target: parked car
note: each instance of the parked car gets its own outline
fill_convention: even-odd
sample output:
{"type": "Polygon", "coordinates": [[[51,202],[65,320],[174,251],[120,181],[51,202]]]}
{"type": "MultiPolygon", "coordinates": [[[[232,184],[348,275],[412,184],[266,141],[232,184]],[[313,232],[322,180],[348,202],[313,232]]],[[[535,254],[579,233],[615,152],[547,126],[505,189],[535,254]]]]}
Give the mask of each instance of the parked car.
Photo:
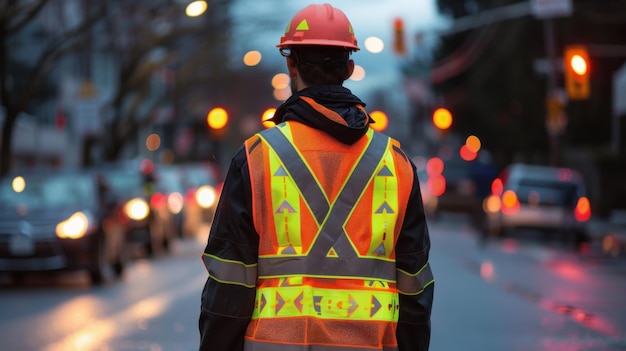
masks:
{"type": "Polygon", "coordinates": [[[159,165],[155,172],[155,192],[163,196],[165,200],[167,208],[171,215],[179,238],[183,238],[185,218],[185,201],[184,197],[186,190],[184,186],[184,173],[180,166],[169,164],[167,165],[159,165]]]}
{"type": "Polygon", "coordinates": [[[537,230],[547,233],[556,233],[562,241],[580,243],[588,240],[588,223],[591,217],[591,208],[584,180],[580,172],[569,168],[522,164],[509,165],[492,183],[492,194],[485,200],[483,207],[486,214],[485,232],[493,236],[503,236],[516,229],[530,229],[537,230]]]}
{"type": "Polygon", "coordinates": [[[0,179],[0,270],[17,276],[25,272],[87,270],[93,284],[100,284],[111,275],[116,279],[121,276],[129,260],[129,252],[123,227],[117,214],[119,205],[107,190],[107,186],[96,173],[85,171],[56,171],[47,170],[39,172],[15,173],[0,179]]]}
{"type": "Polygon", "coordinates": [[[155,191],[156,181],[151,162],[148,166],[139,167],[135,162],[125,162],[117,164],[97,167],[110,184],[116,196],[123,200],[124,204],[121,216],[129,241],[144,248],[145,254],[149,257],[168,252],[171,248],[172,242],[178,237],[174,219],[167,207],[167,200],[162,193],[155,191]]]}
{"type": "Polygon", "coordinates": [[[221,191],[222,182],[220,173],[216,166],[210,163],[203,162],[179,165],[183,173],[182,178],[185,191],[184,196],[183,221],[183,236],[191,236],[196,235],[202,226],[211,225],[221,191]]]}
{"type": "Polygon", "coordinates": [[[422,196],[425,208],[429,217],[436,219],[443,212],[456,213],[461,213],[469,215],[475,225],[480,225],[483,221],[482,201],[489,194],[483,191],[485,183],[487,188],[497,174],[495,168],[489,161],[481,160],[466,161],[457,156],[452,156],[448,158],[443,158],[435,156],[427,159],[423,157],[414,158],[418,172],[418,177],[421,183],[422,196]]]}

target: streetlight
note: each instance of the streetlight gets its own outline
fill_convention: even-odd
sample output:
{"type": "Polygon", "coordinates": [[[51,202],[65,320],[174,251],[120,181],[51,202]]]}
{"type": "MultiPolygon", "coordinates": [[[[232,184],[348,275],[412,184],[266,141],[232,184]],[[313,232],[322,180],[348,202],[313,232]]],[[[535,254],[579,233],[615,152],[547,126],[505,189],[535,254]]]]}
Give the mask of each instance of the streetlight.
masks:
{"type": "Polygon", "coordinates": [[[201,15],[206,11],[208,6],[207,2],[202,0],[197,0],[199,1],[193,1],[186,6],[185,12],[188,17],[196,17],[201,15]]]}
{"type": "Polygon", "coordinates": [[[270,128],[276,125],[274,122],[270,120],[274,115],[276,111],[276,108],[267,108],[263,113],[261,118],[261,122],[264,128],[270,128]]]}
{"type": "Polygon", "coordinates": [[[386,130],[388,125],[388,118],[387,114],[379,110],[378,110],[370,112],[370,116],[375,122],[371,124],[370,125],[371,128],[377,131],[381,132],[386,130]]]}
{"type": "Polygon", "coordinates": [[[254,66],[258,65],[261,61],[262,59],[262,55],[259,51],[255,50],[251,50],[253,51],[249,51],[243,56],[243,61],[246,66],[254,66]]]}

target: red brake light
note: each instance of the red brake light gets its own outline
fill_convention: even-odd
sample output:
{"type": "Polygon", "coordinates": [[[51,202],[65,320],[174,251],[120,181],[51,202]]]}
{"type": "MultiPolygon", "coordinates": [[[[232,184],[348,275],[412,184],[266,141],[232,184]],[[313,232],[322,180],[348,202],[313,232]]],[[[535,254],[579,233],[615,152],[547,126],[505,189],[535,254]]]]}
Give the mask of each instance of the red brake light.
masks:
{"type": "Polygon", "coordinates": [[[442,159],[437,157],[433,157],[427,162],[426,166],[427,174],[430,176],[441,175],[444,169],[444,163],[442,159]]]}
{"type": "Polygon", "coordinates": [[[513,214],[518,212],[520,208],[520,204],[517,196],[515,192],[511,190],[508,190],[503,193],[502,198],[502,212],[505,214],[513,214]]]}
{"type": "Polygon", "coordinates": [[[184,196],[185,202],[186,203],[196,203],[196,197],[195,199],[196,190],[195,188],[191,188],[186,191],[184,196]]]}
{"type": "Polygon", "coordinates": [[[150,206],[154,208],[160,208],[166,205],[167,201],[167,197],[163,194],[159,193],[154,193],[150,199],[150,206]]]}
{"type": "Polygon", "coordinates": [[[492,194],[499,196],[501,196],[503,191],[503,182],[500,178],[496,178],[492,183],[491,186],[491,190],[492,194]]]}
{"type": "Polygon", "coordinates": [[[446,180],[444,176],[440,175],[429,176],[427,183],[427,187],[429,192],[434,196],[439,196],[443,195],[446,189],[446,180]]]}
{"type": "Polygon", "coordinates": [[[589,220],[591,216],[591,212],[590,203],[587,197],[582,197],[578,199],[577,204],[574,211],[575,218],[580,222],[584,222],[589,220]]]}

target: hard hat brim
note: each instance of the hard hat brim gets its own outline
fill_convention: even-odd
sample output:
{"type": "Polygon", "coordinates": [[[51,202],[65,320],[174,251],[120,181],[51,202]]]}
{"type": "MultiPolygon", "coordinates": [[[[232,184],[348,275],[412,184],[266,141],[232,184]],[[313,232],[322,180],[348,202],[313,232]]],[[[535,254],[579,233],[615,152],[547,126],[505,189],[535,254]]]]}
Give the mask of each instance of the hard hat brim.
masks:
{"type": "Polygon", "coordinates": [[[292,46],[313,45],[326,46],[339,47],[343,47],[357,51],[361,49],[356,45],[354,45],[345,41],[317,39],[313,40],[309,39],[305,41],[285,40],[275,46],[279,48],[283,48],[292,46]]]}

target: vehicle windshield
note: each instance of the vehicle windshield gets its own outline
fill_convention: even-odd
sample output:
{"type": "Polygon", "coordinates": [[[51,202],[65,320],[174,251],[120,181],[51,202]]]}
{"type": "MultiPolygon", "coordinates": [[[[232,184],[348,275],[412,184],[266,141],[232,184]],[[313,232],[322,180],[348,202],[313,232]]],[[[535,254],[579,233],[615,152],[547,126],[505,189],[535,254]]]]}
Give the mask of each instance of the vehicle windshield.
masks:
{"type": "Polygon", "coordinates": [[[183,193],[184,191],[181,178],[182,176],[179,171],[173,168],[161,168],[158,173],[157,179],[158,179],[159,190],[167,192],[178,192],[183,193]]]}
{"type": "Polygon", "coordinates": [[[210,171],[201,167],[190,167],[185,169],[186,179],[187,185],[193,187],[198,187],[204,185],[215,185],[215,180],[212,176],[210,171]]]}
{"type": "Polygon", "coordinates": [[[108,183],[112,190],[116,195],[125,197],[140,196],[144,194],[143,187],[144,185],[140,173],[129,170],[122,169],[118,170],[108,170],[103,172],[104,175],[108,183]]]}
{"type": "Polygon", "coordinates": [[[18,187],[14,187],[14,178],[7,178],[0,181],[0,207],[4,207],[13,208],[17,206],[25,206],[30,209],[57,208],[61,208],[69,206],[86,206],[92,203],[96,200],[95,188],[89,177],[77,174],[68,174],[51,176],[47,175],[23,176],[23,190],[18,187]]]}
{"type": "Polygon", "coordinates": [[[533,182],[529,181],[520,183],[519,187],[515,190],[521,203],[548,205],[557,206],[574,206],[578,196],[577,188],[575,184],[555,181],[553,182],[533,182]]]}

